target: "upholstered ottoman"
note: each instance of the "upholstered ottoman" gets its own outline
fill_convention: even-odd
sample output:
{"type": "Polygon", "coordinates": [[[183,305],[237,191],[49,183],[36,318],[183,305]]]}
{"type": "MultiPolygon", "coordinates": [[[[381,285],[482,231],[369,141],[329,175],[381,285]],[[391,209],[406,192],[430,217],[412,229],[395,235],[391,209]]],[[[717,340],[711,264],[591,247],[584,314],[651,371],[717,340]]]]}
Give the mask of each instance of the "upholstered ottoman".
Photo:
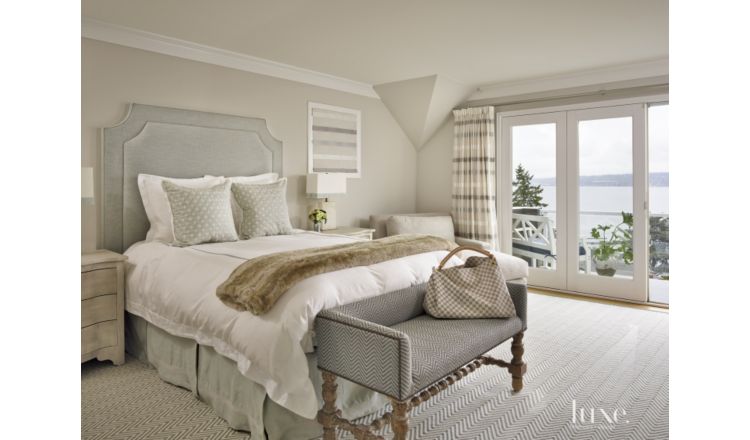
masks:
{"type": "Polygon", "coordinates": [[[490,364],[505,368],[511,373],[513,391],[520,391],[523,385],[522,378],[527,368],[523,360],[523,333],[526,327],[527,293],[525,284],[509,282],[508,286],[518,316],[502,319],[436,319],[426,315],[422,306],[426,285],[420,285],[374,297],[350,304],[326,310],[319,314],[315,323],[315,331],[318,343],[318,367],[322,372],[324,405],[316,417],[324,429],[324,440],[334,440],[336,427],[352,432],[359,439],[382,439],[375,431],[390,423],[394,433],[394,439],[405,440],[408,429],[408,411],[446,388],[483,365],[490,364]],[[336,407],[336,376],[342,377],[390,397],[393,411],[367,425],[357,425],[341,417],[336,407]],[[484,354],[512,337],[511,351],[513,356],[510,362],[492,358],[484,354]]]}

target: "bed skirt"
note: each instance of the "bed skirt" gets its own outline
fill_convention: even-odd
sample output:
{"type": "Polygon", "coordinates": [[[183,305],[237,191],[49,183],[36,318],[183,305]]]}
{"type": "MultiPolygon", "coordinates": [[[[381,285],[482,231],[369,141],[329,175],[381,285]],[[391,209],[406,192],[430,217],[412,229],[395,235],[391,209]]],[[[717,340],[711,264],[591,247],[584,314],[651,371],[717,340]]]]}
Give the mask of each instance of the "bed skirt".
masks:
{"type": "MultiPolygon", "coordinates": [[[[136,358],[153,366],[164,381],[191,391],[195,396],[209,405],[234,429],[250,432],[253,440],[263,440],[265,432],[269,440],[312,439],[322,436],[322,429],[316,421],[304,418],[277,404],[268,397],[263,387],[242,375],[238,370],[235,362],[219,354],[210,347],[201,345],[191,339],[174,336],[136,315],[126,313],[126,351],[136,358]]],[[[338,401],[345,417],[351,420],[378,411],[386,405],[388,398],[351,382],[342,379],[338,381],[338,401]]],[[[322,378],[317,368],[316,354],[307,354],[308,366],[317,395],[318,400],[322,406],[321,390],[322,378]]]]}

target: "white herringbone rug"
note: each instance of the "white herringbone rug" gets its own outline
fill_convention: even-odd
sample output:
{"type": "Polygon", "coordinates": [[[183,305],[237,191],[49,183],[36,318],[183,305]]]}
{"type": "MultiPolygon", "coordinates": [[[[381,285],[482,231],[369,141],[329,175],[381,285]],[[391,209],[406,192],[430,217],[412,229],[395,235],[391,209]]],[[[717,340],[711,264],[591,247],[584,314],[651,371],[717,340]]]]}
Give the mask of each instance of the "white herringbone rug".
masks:
{"type": "MultiPolygon", "coordinates": [[[[529,298],[529,328],[524,339],[528,366],[524,390],[517,394],[511,394],[510,377],[505,371],[487,365],[413,411],[409,439],[668,439],[668,314],[550,296],[531,294],[529,298]],[[573,422],[573,408],[578,410],[573,422]]],[[[87,439],[248,439],[250,435],[232,430],[205,405],[187,391],[162,382],[152,368],[132,359],[123,366],[115,368],[108,363],[91,362],[82,366],[82,438],[87,439]]],[[[492,351],[495,356],[510,359],[509,343],[492,351]]]]}

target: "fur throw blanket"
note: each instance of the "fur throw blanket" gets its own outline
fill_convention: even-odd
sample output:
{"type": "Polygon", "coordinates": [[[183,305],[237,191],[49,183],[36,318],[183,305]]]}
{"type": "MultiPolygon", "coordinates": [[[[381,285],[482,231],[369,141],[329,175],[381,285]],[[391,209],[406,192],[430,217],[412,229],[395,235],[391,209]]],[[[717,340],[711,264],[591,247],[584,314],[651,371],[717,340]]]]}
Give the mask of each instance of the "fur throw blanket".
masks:
{"type": "Polygon", "coordinates": [[[417,235],[398,235],[375,240],[270,254],[248,260],[236,268],[225,282],[218,287],[216,293],[220,300],[230,307],[243,311],[247,310],[256,315],[261,315],[269,311],[280,297],[295,284],[305,279],[319,274],[353,267],[370,265],[411,255],[442,250],[451,250],[456,246],[453,242],[435,236],[417,235]]]}

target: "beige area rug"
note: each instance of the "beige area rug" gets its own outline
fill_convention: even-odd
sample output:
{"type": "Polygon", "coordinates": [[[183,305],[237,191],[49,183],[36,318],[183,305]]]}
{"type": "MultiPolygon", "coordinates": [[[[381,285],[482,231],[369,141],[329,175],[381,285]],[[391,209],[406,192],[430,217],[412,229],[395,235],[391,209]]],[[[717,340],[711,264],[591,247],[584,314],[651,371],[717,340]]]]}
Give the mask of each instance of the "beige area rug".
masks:
{"type": "MultiPolygon", "coordinates": [[[[509,374],[493,367],[484,367],[445,392],[417,408],[413,414],[409,439],[668,439],[668,314],[558,297],[530,294],[529,299],[529,328],[524,339],[526,349],[525,360],[529,364],[524,391],[512,395],[509,374]],[[574,407],[578,416],[573,420],[574,407]],[[617,421],[612,420],[617,411],[617,421]]],[[[190,392],[160,381],[154,369],[129,357],[125,365],[118,367],[95,361],[82,365],[82,439],[249,439],[249,434],[232,430],[206,405],[195,398],[190,392]]],[[[496,356],[509,358],[509,343],[492,351],[496,356]]]]}

